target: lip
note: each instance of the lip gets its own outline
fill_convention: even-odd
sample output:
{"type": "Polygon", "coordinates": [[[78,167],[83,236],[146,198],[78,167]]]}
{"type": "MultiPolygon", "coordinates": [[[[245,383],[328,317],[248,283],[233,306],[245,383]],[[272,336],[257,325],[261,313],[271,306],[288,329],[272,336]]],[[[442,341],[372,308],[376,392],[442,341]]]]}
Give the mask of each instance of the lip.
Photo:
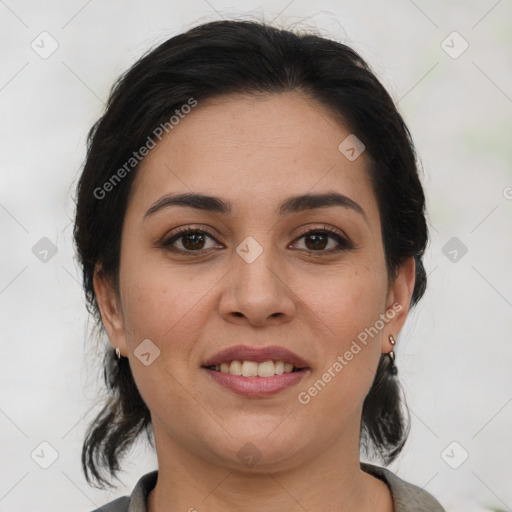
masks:
{"type": "Polygon", "coordinates": [[[261,398],[271,396],[283,391],[297,384],[310,373],[310,369],[306,368],[290,373],[271,376],[273,377],[248,377],[238,376],[227,373],[218,372],[207,368],[201,368],[207,373],[210,378],[214,379],[217,383],[235,393],[245,396],[255,398],[261,398]]]}
{"type": "MultiPolygon", "coordinates": [[[[283,347],[278,346],[258,347],[253,347],[245,345],[238,345],[223,350],[212,356],[204,362],[202,366],[206,367],[236,360],[243,361],[253,361],[259,363],[271,360],[276,361],[282,361],[285,363],[289,363],[298,368],[303,369],[309,369],[309,363],[295,353],[283,347]]],[[[244,379],[250,379],[250,377],[244,377],[244,379]]],[[[271,379],[274,377],[266,377],[271,379]]]]}

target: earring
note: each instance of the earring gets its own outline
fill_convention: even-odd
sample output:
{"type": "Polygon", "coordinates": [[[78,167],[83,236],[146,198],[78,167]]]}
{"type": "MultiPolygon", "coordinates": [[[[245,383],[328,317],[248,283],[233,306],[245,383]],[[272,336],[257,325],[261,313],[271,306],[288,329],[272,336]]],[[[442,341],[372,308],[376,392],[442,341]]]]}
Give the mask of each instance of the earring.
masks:
{"type": "Polygon", "coordinates": [[[116,347],[115,350],[115,356],[119,361],[121,357],[121,355],[119,347],[116,347]]]}
{"type": "MultiPolygon", "coordinates": [[[[397,368],[395,364],[395,354],[393,349],[387,354],[390,360],[390,373],[394,376],[396,376],[398,372],[397,368]]],[[[389,340],[392,346],[396,345],[396,341],[393,336],[393,335],[389,335],[389,340]]]]}

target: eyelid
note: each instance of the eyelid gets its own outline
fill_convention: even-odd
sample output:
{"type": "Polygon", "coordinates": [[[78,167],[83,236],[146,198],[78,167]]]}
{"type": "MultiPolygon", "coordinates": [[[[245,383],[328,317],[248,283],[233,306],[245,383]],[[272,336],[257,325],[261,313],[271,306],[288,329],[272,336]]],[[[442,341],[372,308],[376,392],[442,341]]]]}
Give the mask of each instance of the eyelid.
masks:
{"type": "Polygon", "coordinates": [[[170,232],[166,233],[162,239],[164,241],[168,240],[180,234],[191,232],[203,232],[213,238],[219,241],[223,238],[222,235],[212,228],[208,226],[191,224],[182,226],[176,228],[170,232]]]}
{"type": "Polygon", "coordinates": [[[302,236],[311,232],[312,231],[325,231],[329,233],[337,235],[345,240],[349,241],[348,236],[342,231],[332,226],[325,224],[319,224],[317,225],[310,225],[304,226],[298,229],[298,236],[302,236]]]}

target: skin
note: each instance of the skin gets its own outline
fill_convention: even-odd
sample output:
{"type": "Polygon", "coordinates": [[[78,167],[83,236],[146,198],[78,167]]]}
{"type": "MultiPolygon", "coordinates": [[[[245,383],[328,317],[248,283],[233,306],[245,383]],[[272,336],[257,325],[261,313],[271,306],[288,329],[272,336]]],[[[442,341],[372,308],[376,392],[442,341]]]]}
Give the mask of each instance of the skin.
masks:
{"type": "Polygon", "coordinates": [[[325,108],[298,91],[257,97],[229,96],[200,104],[143,160],[132,189],[123,228],[118,289],[97,268],[95,287],[105,327],[112,344],[128,358],[138,387],[151,412],[159,466],[159,480],[147,503],[149,512],[172,510],[228,511],[393,511],[392,499],[387,484],[359,469],[359,435],[363,400],[370,389],[381,353],[391,352],[390,334],[397,336],[406,318],[414,283],[414,258],[405,261],[393,283],[388,281],[378,207],[369,179],[365,153],[351,163],[337,148],[351,131],[338,123],[325,108]],[[206,358],[237,343],[257,346],[282,345],[308,360],[311,370],[299,384],[268,398],[249,398],[233,393],[214,382],[201,367],[206,358]],[[298,401],[298,393],[309,389],[363,331],[396,303],[403,307],[306,406],[298,401]],[[276,207],[290,195],[337,192],[360,204],[365,216],[350,208],[332,206],[280,216],[276,207]],[[217,196],[233,204],[231,214],[214,213],[173,205],[145,217],[149,208],[165,194],[192,192],[217,196]],[[159,243],[184,226],[210,231],[214,238],[205,237],[204,248],[184,254],[191,240],[177,239],[173,246],[182,253],[172,252],[159,243]],[[329,236],[319,250],[304,232],[328,226],[350,239],[354,247],[332,252],[339,242],[329,236]],[[264,250],[252,264],[239,257],[235,248],[250,235],[264,250]],[[161,350],[160,356],[146,367],[133,353],[144,339],[149,339],[161,350]],[[236,454],[250,441],[262,457],[252,466],[245,465],[236,454]]]}

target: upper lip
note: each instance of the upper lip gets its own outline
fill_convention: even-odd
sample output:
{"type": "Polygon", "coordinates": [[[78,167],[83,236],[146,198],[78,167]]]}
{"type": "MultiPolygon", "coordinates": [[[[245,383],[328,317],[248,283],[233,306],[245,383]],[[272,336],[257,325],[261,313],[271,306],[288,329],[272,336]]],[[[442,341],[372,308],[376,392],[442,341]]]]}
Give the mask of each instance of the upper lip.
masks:
{"type": "Polygon", "coordinates": [[[276,361],[280,361],[291,364],[297,368],[302,368],[309,367],[308,362],[290,350],[279,346],[255,347],[244,345],[238,345],[222,350],[209,358],[204,362],[203,366],[215,366],[235,360],[244,361],[263,362],[271,360],[276,361]]]}

